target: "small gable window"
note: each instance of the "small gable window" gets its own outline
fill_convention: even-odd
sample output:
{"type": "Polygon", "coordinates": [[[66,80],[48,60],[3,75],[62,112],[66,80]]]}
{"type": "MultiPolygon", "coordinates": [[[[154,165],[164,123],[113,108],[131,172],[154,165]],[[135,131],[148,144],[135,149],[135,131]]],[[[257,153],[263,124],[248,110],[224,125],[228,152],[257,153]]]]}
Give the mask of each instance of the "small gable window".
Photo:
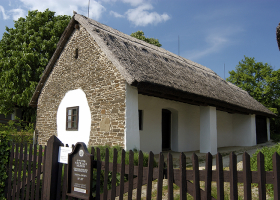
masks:
{"type": "Polygon", "coordinates": [[[70,107],[66,108],[66,130],[71,131],[78,131],[78,127],[79,111],[79,106],[75,106],[77,107],[70,107]]]}

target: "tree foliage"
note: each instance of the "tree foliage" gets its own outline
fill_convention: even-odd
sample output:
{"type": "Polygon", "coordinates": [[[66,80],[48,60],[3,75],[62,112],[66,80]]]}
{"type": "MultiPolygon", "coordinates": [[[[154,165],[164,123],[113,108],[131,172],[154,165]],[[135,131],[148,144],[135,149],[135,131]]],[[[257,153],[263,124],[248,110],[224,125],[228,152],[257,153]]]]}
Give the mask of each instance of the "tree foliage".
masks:
{"type": "Polygon", "coordinates": [[[29,11],[26,18],[20,18],[16,21],[14,21],[14,28],[10,28],[6,27],[6,32],[4,33],[0,42],[0,113],[7,115],[8,114],[12,113],[14,108],[19,106],[23,111],[23,116],[25,120],[31,120],[31,116],[35,120],[35,109],[29,108],[28,104],[34,92],[41,75],[49,61],[55,50],[60,37],[72,17],[68,16],[55,16],[55,13],[47,9],[43,12],[36,11],[29,11]]]}
{"type": "MultiPolygon", "coordinates": [[[[255,58],[251,58],[244,56],[244,60],[243,58],[236,67],[236,69],[229,72],[230,76],[226,80],[236,85],[246,91],[254,98],[272,111],[276,114],[279,114],[280,110],[280,81],[279,83],[280,77],[280,70],[273,70],[272,66],[271,66],[266,63],[256,62],[255,58]]],[[[277,117],[272,123],[273,131],[274,131],[280,127],[279,118],[277,117]]]]}
{"type": "Polygon", "coordinates": [[[144,36],[144,32],[142,31],[138,31],[136,32],[131,34],[131,36],[144,41],[146,42],[154,45],[159,47],[163,46],[159,43],[158,39],[152,38],[147,38],[144,36]]]}

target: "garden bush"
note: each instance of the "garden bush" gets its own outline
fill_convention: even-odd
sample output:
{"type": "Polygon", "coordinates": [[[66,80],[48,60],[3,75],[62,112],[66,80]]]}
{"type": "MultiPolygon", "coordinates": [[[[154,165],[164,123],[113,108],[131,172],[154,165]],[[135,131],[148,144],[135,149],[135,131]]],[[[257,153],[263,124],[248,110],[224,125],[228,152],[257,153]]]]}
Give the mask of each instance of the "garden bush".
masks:
{"type": "Polygon", "coordinates": [[[11,142],[10,135],[8,132],[4,131],[0,131],[0,169],[0,200],[5,199],[4,195],[4,191],[7,177],[8,177],[7,172],[9,155],[10,147],[12,145],[8,144],[11,142]]]}
{"type": "MultiPolygon", "coordinates": [[[[273,169],[273,162],[272,157],[273,159],[273,155],[276,151],[280,156],[280,143],[277,144],[277,145],[270,147],[264,147],[261,149],[259,149],[252,155],[251,160],[251,170],[253,171],[257,171],[257,156],[259,152],[263,153],[264,155],[264,161],[265,171],[272,171],[273,169]]],[[[273,185],[271,184],[267,184],[266,186],[269,194],[273,196],[273,185]]]]}
{"type": "Polygon", "coordinates": [[[10,138],[13,142],[18,143],[25,143],[32,144],[33,142],[33,133],[34,131],[33,124],[29,123],[25,123],[20,120],[14,121],[10,120],[7,124],[0,124],[0,131],[4,131],[10,135],[10,138]]]}
{"type": "Polygon", "coordinates": [[[4,195],[5,183],[8,176],[7,173],[8,164],[9,160],[9,152],[11,148],[11,142],[20,143],[33,143],[33,125],[31,124],[26,124],[22,123],[22,121],[18,120],[20,121],[10,121],[6,124],[0,124],[0,177],[0,200],[5,199],[4,195]]]}

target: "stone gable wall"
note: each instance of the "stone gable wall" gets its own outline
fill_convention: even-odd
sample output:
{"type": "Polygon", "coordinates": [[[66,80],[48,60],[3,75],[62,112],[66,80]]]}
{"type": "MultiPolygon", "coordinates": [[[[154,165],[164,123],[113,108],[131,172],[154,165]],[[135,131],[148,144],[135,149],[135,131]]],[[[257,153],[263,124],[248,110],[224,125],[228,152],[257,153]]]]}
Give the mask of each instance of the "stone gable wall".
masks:
{"type": "Polygon", "coordinates": [[[75,30],[63,50],[42,90],[38,100],[36,129],[39,143],[45,145],[50,136],[57,135],[57,127],[56,114],[60,103],[67,91],[80,88],[85,92],[91,112],[91,128],[89,145],[104,145],[104,144],[124,146],[125,112],[125,80],[116,68],[101,50],[97,44],[91,37],[87,31],[81,26],[79,30],[75,30]],[[78,48],[78,58],[75,58],[76,52],[78,48]]]}

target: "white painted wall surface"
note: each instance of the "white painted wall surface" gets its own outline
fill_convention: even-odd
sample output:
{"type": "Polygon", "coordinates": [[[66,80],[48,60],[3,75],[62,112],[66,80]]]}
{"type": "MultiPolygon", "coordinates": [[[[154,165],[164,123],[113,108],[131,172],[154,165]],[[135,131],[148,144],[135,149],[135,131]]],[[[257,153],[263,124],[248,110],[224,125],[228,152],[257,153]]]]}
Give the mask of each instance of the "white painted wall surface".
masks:
{"type": "Polygon", "coordinates": [[[230,114],[226,112],[221,111],[217,111],[217,147],[232,146],[234,146],[233,141],[233,136],[234,138],[233,132],[233,128],[232,124],[233,114],[230,114]]]}
{"type": "Polygon", "coordinates": [[[140,146],[142,151],[147,152],[151,151],[156,154],[162,151],[162,132],[161,127],[162,113],[162,109],[167,109],[171,111],[172,118],[171,123],[171,149],[174,151],[191,151],[199,149],[199,107],[174,101],[152,97],[144,95],[138,94],[138,106],[139,110],[143,110],[143,130],[140,131],[140,146]]]}
{"type": "Polygon", "coordinates": [[[200,152],[202,153],[206,153],[210,152],[212,155],[217,154],[217,122],[216,109],[215,107],[205,106],[201,106],[200,109],[200,152]]]}
{"type": "Polygon", "coordinates": [[[267,140],[270,141],[270,119],[268,118],[266,118],[267,126],[267,140]]]}
{"type": "Polygon", "coordinates": [[[125,120],[125,150],[141,149],[140,148],[140,140],[139,129],[138,110],[138,91],[136,87],[129,86],[126,82],[126,108],[125,115],[126,113],[125,120]]]}
{"type": "Polygon", "coordinates": [[[234,137],[232,139],[232,145],[230,146],[251,146],[256,145],[256,132],[255,115],[247,115],[237,114],[233,114],[233,133],[234,137]]]}
{"type": "Polygon", "coordinates": [[[67,92],[61,102],[58,108],[57,115],[57,135],[60,140],[65,144],[75,144],[78,142],[83,142],[87,145],[88,145],[91,127],[91,115],[90,110],[86,96],[82,89],[75,89],[77,90],[72,90],[67,92]],[[69,107],[73,107],[75,106],[79,106],[79,118],[78,131],[66,131],[66,108],[69,107]]]}

